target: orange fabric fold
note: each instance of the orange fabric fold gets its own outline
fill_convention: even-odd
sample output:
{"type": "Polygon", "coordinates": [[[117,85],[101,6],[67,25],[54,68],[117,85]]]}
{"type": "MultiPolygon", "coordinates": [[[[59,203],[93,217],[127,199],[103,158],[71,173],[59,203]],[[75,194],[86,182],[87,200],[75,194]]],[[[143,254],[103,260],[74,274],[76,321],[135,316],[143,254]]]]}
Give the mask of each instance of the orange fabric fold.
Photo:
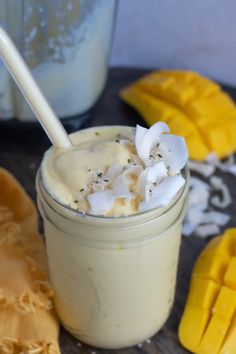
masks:
{"type": "Polygon", "coordinates": [[[8,172],[4,169],[0,167],[0,354],[56,354],[60,353],[58,342],[59,326],[53,307],[53,291],[48,280],[48,274],[46,253],[43,241],[38,232],[37,213],[35,205],[15,178],[8,172]]]}

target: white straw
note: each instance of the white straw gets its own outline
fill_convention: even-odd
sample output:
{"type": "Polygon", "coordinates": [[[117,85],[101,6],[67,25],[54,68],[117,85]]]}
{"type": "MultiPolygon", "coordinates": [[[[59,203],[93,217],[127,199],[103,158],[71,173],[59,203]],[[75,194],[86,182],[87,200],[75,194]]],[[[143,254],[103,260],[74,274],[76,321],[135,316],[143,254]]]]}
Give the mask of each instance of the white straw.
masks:
{"type": "Polygon", "coordinates": [[[54,112],[49,105],[46,99],[39,88],[31,74],[25,62],[11,39],[3,28],[0,26],[0,55],[19,88],[37,117],[52,143],[52,144],[58,148],[67,148],[72,145],[70,139],[61,123],[54,112]]]}

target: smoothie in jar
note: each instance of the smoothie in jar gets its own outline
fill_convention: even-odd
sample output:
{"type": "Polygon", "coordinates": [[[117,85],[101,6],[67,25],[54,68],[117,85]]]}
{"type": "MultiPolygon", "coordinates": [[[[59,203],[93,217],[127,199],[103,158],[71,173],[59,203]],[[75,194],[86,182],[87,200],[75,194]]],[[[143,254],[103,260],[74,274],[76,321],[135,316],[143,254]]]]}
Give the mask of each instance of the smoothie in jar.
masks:
{"type": "Polygon", "coordinates": [[[139,126],[135,128],[119,126],[97,127],[84,130],[70,135],[74,147],[66,150],[51,148],[45,155],[37,179],[38,203],[44,222],[51,281],[55,290],[55,305],[63,325],[75,336],[82,341],[101,348],[121,348],[137,344],[153,335],[162,327],[170,312],[174,296],[182,222],[188,187],[188,173],[185,167],[188,155],[184,139],[170,134],[168,127],[165,123],[160,122],[148,129],[139,126]]]}

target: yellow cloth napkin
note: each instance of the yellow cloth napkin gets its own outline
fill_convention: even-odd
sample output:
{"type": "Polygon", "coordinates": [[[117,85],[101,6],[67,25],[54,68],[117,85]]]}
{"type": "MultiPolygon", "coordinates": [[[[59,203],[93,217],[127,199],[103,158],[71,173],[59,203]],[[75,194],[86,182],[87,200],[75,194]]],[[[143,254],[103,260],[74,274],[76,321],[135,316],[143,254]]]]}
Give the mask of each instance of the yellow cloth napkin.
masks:
{"type": "Polygon", "coordinates": [[[58,342],[59,326],[52,304],[53,292],[48,280],[48,276],[46,254],[43,242],[38,232],[37,213],[35,206],[32,201],[21,186],[11,174],[4,169],[0,167],[0,354],[55,354],[60,353],[58,342]]]}

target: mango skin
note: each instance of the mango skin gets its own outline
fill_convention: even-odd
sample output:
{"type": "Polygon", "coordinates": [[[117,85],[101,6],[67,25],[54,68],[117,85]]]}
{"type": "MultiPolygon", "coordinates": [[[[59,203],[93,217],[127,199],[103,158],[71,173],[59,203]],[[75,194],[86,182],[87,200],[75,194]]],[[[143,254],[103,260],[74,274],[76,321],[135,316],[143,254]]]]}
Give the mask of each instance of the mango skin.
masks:
{"type": "Polygon", "coordinates": [[[201,161],[205,160],[209,154],[214,152],[220,159],[226,157],[236,151],[236,107],[234,102],[227,94],[223,92],[218,84],[194,72],[177,70],[163,70],[146,75],[129,86],[120,91],[120,95],[123,100],[139,112],[149,126],[158,121],[164,121],[169,125],[172,132],[177,135],[182,135],[186,140],[189,150],[190,158],[194,160],[201,161]]]}
{"type": "Polygon", "coordinates": [[[178,333],[179,339],[182,345],[190,351],[197,354],[236,354],[236,228],[226,230],[224,234],[216,237],[210,241],[200,254],[194,266],[191,279],[189,291],[185,307],[180,323],[178,333]]]}

